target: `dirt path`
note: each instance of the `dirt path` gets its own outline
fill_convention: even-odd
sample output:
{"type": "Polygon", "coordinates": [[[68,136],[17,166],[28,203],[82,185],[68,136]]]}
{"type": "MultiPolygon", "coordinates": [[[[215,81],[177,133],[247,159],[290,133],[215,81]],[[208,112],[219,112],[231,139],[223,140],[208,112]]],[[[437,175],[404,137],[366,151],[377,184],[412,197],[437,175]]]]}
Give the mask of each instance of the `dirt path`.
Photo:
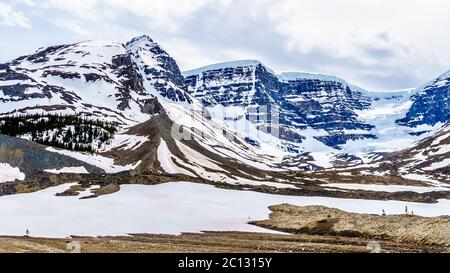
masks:
{"type": "MultiPolygon", "coordinates": [[[[88,238],[84,237],[67,239],[30,238],[24,237],[0,237],[0,252],[77,252],[79,247],[80,252],[138,252],[142,253],[171,252],[328,252],[370,252],[372,248],[368,247],[370,240],[362,238],[352,238],[340,236],[295,235],[229,232],[208,232],[200,234],[194,234],[190,233],[177,236],[171,235],[142,235],[114,237],[88,238]]],[[[384,241],[378,241],[382,252],[442,252],[446,250],[442,247],[424,246],[384,241]]]]}

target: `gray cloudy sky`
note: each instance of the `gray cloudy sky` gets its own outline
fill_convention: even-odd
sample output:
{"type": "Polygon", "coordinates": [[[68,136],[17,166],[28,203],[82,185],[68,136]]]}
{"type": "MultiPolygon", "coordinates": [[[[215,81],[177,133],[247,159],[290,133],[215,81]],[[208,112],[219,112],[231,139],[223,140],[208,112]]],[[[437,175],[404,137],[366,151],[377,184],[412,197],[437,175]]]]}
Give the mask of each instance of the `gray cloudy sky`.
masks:
{"type": "Polygon", "coordinates": [[[136,35],[147,34],[164,47],[177,61],[181,68],[185,70],[213,63],[241,59],[258,59],[276,71],[306,71],[337,75],[366,89],[377,90],[399,89],[417,86],[450,69],[450,1],[445,0],[285,0],[89,0],[0,0],[0,61],[6,61],[48,45],[98,39],[125,42],[136,35]]]}

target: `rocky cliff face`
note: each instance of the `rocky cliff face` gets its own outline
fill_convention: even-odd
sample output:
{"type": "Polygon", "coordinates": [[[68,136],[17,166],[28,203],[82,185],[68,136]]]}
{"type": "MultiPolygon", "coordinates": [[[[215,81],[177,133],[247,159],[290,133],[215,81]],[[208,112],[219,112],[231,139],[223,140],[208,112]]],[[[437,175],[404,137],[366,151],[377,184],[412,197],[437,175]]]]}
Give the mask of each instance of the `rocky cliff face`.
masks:
{"type": "Polygon", "coordinates": [[[176,101],[184,102],[191,104],[192,100],[182,87],[184,79],[177,64],[173,58],[148,36],[145,35],[137,37],[126,43],[125,47],[128,51],[131,58],[136,67],[135,71],[137,71],[144,79],[144,84],[147,90],[155,89],[158,93],[156,95],[168,100],[178,102],[176,101]]]}
{"type": "Polygon", "coordinates": [[[450,118],[450,71],[448,71],[419,89],[418,93],[412,97],[413,103],[410,109],[404,118],[397,121],[400,125],[412,127],[416,127],[420,125],[429,125],[433,126],[438,123],[446,123],[450,118]]]}
{"type": "Polygon", "coordinates": [[[223,107],[239,107],[245,109],[244,114],[248,120],[253,114],[255,107],[258,115],[272,115],[273,111],[278,111],[281,135],[285,140],[296,143],[301,142],[303,138],[300,130],[311,128],[317,130],[323,129],[326,133],[315,138],[327,145],[336,148],[350,139],[374,137],[369,131],[374,127],[359,120],[354,110],[362,110],[370,106],[370,99],[366,97],[356,88],[351,86],[341,79],[329,76],[295,73],[288,73],[277,75],[258,61],[241,61],[210,66],[191,71],[185,72],[185,83],[190,93],[208,107],[219,105],[223,107]]]}

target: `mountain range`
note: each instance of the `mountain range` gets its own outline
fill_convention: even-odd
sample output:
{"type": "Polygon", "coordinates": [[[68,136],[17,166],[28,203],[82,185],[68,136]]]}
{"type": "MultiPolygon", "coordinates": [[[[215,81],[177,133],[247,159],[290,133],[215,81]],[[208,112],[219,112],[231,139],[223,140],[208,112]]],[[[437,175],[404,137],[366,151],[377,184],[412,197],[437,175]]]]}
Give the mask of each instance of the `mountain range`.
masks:
{"type": "Polygon", "coordinates": [[[52,173],[75,173],[84,174],[125,173],[133,175],[152,175],[161,174],[195,178],[232,185],[286,181],[298,174],[354,169],[359,169],[373,176],[392,175],[411,180],[449,182],[450,175],[450,71],[414,89],[385,92],[370,92],[334,76],[295,72],[276,73],[263,63],[253,60],[236,61],[205,66],[194,70],[181,72],[175,60],[148,36],[143,35],[123,44],[98,41],[91,41],[42,48],[33,53],[0,65],[0,159],[6,170],[0,182],[25,181],[30,177],[52,173]]]}

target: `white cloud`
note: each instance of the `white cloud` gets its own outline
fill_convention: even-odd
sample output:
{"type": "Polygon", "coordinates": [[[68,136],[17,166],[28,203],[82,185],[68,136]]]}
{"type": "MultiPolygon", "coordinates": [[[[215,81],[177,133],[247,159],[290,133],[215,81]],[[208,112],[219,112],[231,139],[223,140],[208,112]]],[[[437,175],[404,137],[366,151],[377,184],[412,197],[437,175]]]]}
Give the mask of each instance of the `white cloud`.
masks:
{"type": "Polygon", "coordinates": [[[450,46],[450,33],[444,30],[450,23],[448,13],[450,2],[443,0],[417,1],[408,1],[407,6],[403,0],[384,1],[380,0],[355,0],[333,1],[322,0],[308,1],[298,1],[280,0],[267,8],[272,11],[266,15],[271,18],[276,30],[285,37],[287,48],[293,53],[305,55],[321,52],[330,57],[319,61],[315,67],[321,72],[337,74],[345,77],[369,87],[394,88],[412,84],[416,85],[437,75],[450,67],[450,54],[447,50],[450,46]],[[396,76],[400,74],[406,76],[402,84],[396,76]]]}
{"type": "Polygon", "coordinates": [[[20,4],[21,4],[32,7],[36,6],[36,1],[34,0],[14,0],[15,3],[20,4]]]}
{"type": "MultiPolygon", "coordinates": [[[[16,5],[33,6],[33,11],[40,12],[53,23],[60,27],[90,38],[124,41],[134,35],[147,34],[151,36],[173,55],[184,70],[210,63],[240,58],[261,60],[278,71],[299,70],[334,74],[368,88],[384,89],[409,87],[420,84],[434,77],[450,67],[450,32],[445,30],[450,23],[450,0],[431,0],[427,1],[411,0],[406,4],[404,0],[344,0],[340,1],[318,0],[313,1],[297,0],[163,0],[156,1],[144,0],[127,1],[123,0],[44,0],[40,1],[24,0],[15,0],[16,5]]],[[[43,41],[44,45],[52,41],[43,41]]]]}
{"type": "MultiPolygon", "coordinates": [[[[125,11],[149,21],[142,21],[147,24],[155,24],[159,27],[163,27],[167,30],[172,31],[172,32],[178,30],[180,26],[187,20],[191,19],[192,14],[207,3],[208,3],[208,0],[161,0],[157,1],[135,0],[130,5],[130,1],[122,0],[111,0],[109,1],[103,1],[104,4],[109,5],[110,9],[125,11]]],[[[218,5],[222,1],[217,1],[218,5]]]]}
{"type": "Polygon", "coordinates": [[[65,0],[43,0],[40,6],[46,9],[60,10],[65,11],[74,15],[82,19],[90,19],[95,18],[99,16],[103,16],[104,15],[103,11],[97,9],[98,0],[79,0],[75,1],[65,0]]]}
{"type": "MultiPolygon", "coordinates": [[[[126,19],[121,16],[126,15],[141,19],[141,25],[151,25],[163,28],[167,31],[176,31],[183,22],[189,19],[192,13],[211,1],[207,0],[161,0],[157,1],[139,0],[130,1],[128,0],[79,0],[75,1],[69,0],[46,0],[43,5],[48,8],[55,8],[69,12],[83,19],[93,20],[99,22],[111,21],[120,22],[126,22],[126,19]]],[[[227,0],[218,0],[217,3],[221,3],[227,0]]]]}
{"type": "Polygon", "coordinates": [[[29,19],[23,12],[15,10],[14,7],[8,4],[0,2],[0,25],[8,26],[10,27],[14,27],[31,28],[31,24],[29,19]]]}
{"type": "Polygon", "coordinates": [[[82,36],[89,36],[90,34],[89,32],[81,27],[79,22],[74,20],[69,20],[61,18],[57,18],[55,19],[51,19],[50,21],[55,25],[58,27],[69,30],[69,31],[73,32],[82,36]]]}

